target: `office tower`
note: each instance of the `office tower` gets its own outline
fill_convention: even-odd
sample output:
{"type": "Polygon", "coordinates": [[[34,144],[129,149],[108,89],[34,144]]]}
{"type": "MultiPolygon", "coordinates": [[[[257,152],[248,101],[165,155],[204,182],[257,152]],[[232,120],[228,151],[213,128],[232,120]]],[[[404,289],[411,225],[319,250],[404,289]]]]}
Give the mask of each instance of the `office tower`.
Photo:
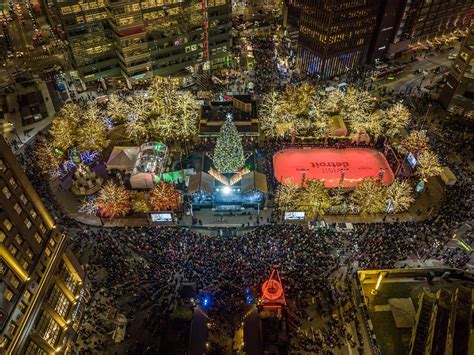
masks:
{"type": "Polygon", "coordinates": [[[132,1],[128,0],[75,0],[71,1],[53,0],[55,5],[50,7],[56,14],[56,19],[60,22],[74,60],[74,64],[85,81],[89,81],[109,77],[118,78],[122,77],[131,82],[150,78],[155,75],[165,76],[187,74],[200,70],[213,69],[230,63],[231,57],[230,47],[231,7],[229,0],[189,0],[183,1],[149,0],[132,1]]]}
{"type": "Polygon", "coordinates": [[[419,299],[418,310],[416,316],[409,347],[409,355],[440,354],[454,354],[465,355],[470,354],[469,347],[471,332],[472,296],[473,294],[472,289],[465,287],[460,287],[453,290],[441,288],[436,293],[427,291],[423,291],[419,299]]]}
{"type": "Polygon", "coordinates": [[[85,81],[95,80],[101,77],[119,77],[121,73],[111,29],[109,23],[109,16],[105,0],[75,0],[71,1],[57,0],[48,0],[48,6],[50,17],[56,26],[57,31],[62,34],[68,45],[68,48],[71,54],[73,67],[77,69],[85,81]]]}
{"type": "Polygon", "coordinates": [[[398,56],[404,53],[416,52],[418,50],[425,50],[446,43],[455,38],[452,34],[458,30],[465,30],[470,24],[474,11],[474,3],[470,0],[381,0],[378,22],[378,29],[374,34],[374,45],[369,56],[369,60],[398,56]]]}
{"type": "Polygon", "coordinates": [[[285,0],[284,23],[290,37],[294,38],[299,48],[298,66],[302,71],[325,78],[341,74],[349,69],[380,59],[398,57],[405,54],[407,60],[421,51],[452,42],[458,36],[455,32],[463,31],[470,25],[474,12],[474,5],[471,0],[323,0],[285,0]],[[292,35],[296,28],[297,36],[292,35]]]}
{"type": "Polygon", "coordinates": [[[298,55],[297,64],[300,70],[309,74],[316,74],[323,78],[332,77],[348,71],[365,63],[373,31],[375,27],[379,4],[378,0],[348,0],[344,1],[322,0],[306,0],[298,3],[293,2],[288,12],[292,15],[292,20],[295,24],[297,14],[299,13],[299,22],[298,55]]]}
{"type": "Polygon", "coordinates": [[[448,111],[461,114],[472,116],[474,109],[474,25],[471,25],[469,32],[463,42],[458,55],[454,61],[444,86],[439,97],[440,102],[448,111]]]}
{"type": "Polygon", "coordinates": [[[85,303],[88,297],[86,275],[67,245],[67,238],[57,227],[3,138],[0,137],[0,273],[2,280],[0,287],[0,354],[40,354],[67,353],[73,344],[79,326],[85,303]]]}

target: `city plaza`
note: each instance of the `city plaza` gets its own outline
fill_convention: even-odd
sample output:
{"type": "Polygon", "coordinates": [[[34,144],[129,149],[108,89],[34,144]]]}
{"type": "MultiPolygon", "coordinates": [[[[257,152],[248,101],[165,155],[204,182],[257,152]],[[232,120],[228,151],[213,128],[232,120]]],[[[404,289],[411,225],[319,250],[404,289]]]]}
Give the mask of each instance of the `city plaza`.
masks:
{"type": "Polygon", "coordinates": [[[0,352],[8,354],[371,354],[472,353],[473,246],[472,223],[472,133],[466,128],[471,117],[472,37],[468,1],[414,3],[363,1],[363,12],[357,2],[312,3],[302,12],[299,2],[276,3],[213,1],[166,4],[152,1],[60,2],[11,1],[1,7],[2,101],[3,137],[0,141],[1,267],[2,287],[0,352]],[[312,28],[333,29],[324,35],[312,28]]]}

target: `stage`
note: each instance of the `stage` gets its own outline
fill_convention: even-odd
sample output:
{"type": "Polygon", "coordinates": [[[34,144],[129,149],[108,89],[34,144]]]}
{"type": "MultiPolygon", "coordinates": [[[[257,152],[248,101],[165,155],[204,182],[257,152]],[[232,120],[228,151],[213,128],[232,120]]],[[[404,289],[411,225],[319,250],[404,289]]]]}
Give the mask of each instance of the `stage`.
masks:
{"type": "Polygon", "coordinates": [[[364,148],[348,148],[344,149],[326,148],[311,148],[307,149],[288,149],[277,152],[273,157],[273,165],[275,178],[282,184],[286,179],[290,179],[300,186],[303,179],[318,179],[324,182],[325,186],[329,188],[334,188],[340,186],[341,182],[343,187],[348,188],[353,188],[358,185],[362,179],[369,177],[376,179],[383,175],[382,184],[389,185],[394,181],[394,174],[383,154],[376,150],[364,148]]]}

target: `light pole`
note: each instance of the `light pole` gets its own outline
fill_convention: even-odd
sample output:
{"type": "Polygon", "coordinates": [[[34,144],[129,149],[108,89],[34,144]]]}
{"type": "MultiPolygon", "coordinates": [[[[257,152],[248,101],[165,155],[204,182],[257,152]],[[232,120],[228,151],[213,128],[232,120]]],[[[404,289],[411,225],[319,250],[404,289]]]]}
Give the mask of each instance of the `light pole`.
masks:
{"type": "Polygon", "coordinates": [[[428,109],[425,114],[423,120],[421,124],[420,130],[424,128],[423,127],[427,119],[428,115],[429,112],[432,106],[431,102],[428,106],[428,109]]]}

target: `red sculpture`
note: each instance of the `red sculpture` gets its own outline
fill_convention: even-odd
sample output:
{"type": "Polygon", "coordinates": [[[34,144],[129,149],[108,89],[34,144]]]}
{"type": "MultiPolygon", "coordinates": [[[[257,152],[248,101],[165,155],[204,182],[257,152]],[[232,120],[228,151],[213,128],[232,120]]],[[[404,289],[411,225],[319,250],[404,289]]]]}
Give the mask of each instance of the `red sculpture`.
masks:
{"type": "Polygon", "coordinates": [[[265,310],[270,311],[276,311],[278,317],[282,316],[281,315],[281,308],[286,305],[286,302],[283,288],[280,276],[277,268],[274,267],[268,280],[263,283],[261,291],[262,291],[262,295],[259,301],[259,305],[265,310]]]}

